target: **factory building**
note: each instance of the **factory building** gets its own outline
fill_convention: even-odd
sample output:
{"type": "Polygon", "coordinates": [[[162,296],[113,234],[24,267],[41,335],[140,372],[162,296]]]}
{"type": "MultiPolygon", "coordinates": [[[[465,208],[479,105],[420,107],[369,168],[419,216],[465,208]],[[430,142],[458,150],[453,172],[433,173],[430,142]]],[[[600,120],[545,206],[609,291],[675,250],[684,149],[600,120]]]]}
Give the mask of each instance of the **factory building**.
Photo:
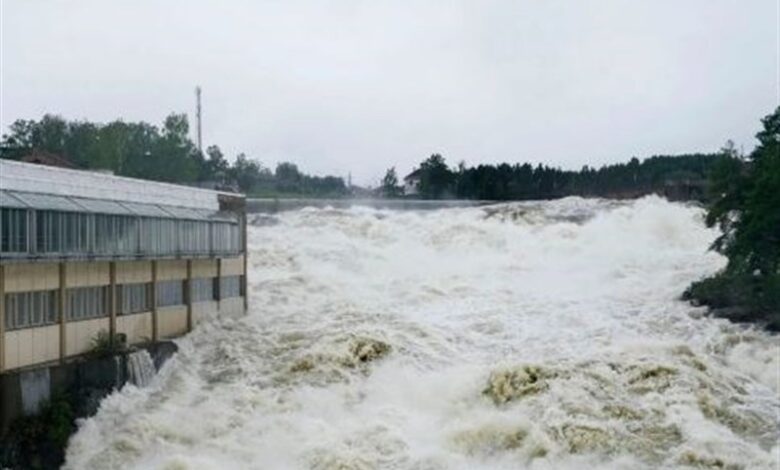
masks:
{"type": "Polygon", "coordinates": [[[132,345],[152,342],[185,334],[199,322],[218,315],[239,315],[247,310],[245,197],[241,195],[115,176],[99,173],[0,160],[0,373],[59,362],[90,352],[102,342],[132,345]]]}

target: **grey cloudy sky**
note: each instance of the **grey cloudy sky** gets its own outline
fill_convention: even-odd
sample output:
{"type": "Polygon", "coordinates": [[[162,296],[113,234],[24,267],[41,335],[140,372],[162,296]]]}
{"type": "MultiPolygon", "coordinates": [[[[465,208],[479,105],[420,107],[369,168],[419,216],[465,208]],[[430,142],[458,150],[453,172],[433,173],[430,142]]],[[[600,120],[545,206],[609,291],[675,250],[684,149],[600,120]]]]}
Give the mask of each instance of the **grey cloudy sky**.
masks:
{"type": "Polygon", "coordinates": [[[778,104],[778,0],[710,0],[320,1],[74,1],[2,0],[2,97],[0,123],[4,130],[16,118],[39,118],[46,112],[99,121],[118,119],[159,122],[172,111],[194,114],[194,85],[204,89],[204,145],[217,144],[230,156],[242,151],[270,166],[283,159],[297,162],[305,171],[346,175],[350,170],[358,183],[376,182],[390,165],[405,173],[431,152],[440,152],[451,162],[540,162],[570,168],[628,160],[631,156],[715,150],[730,138],[750,150],[760,119],[778,104]]]}

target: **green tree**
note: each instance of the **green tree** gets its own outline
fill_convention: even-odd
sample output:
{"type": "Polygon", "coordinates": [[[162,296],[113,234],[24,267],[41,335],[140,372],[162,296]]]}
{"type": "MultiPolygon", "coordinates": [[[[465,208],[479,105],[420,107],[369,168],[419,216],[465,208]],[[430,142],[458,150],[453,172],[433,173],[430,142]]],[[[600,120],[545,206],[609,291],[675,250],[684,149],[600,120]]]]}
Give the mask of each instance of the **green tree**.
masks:
{"type": "Polygon", "coordinates": [[[212,145],[207,148],[206,153],[207,157],[203,170],[202,180],[211,179],[220,183],[224,183],[228,177],[229,167],[230,167],[221,150],[217,145],[212,145]]]}
{"type": "Polygon", "coordinates": [[[382,195],[387,198],[392,198],[400,196],[402,192],[402,188],[398,185],[398,179],[395,167],[392,167],[387,170],[385,175],[382,180],[381,189],[382,195]]]}
{"type": "Polygon", "coordinates": [[[449,169],[443,157],[439,154],[434,154],[420,164],[420,179],[419,190],[422,197],[426,199],[440,199],[454,194],[455,175],[449,169]]]}
{"type": "Polygon", "coordinates": [[[731,307],[736,309],[728,316],[737,320],[759,319],[768,323],[770,329],[780,330],[780,106],[774,113],[762,119],[763,129],[756,135],[760,143],[749,156],[747,162],[742,162],[727,146],[723,159],[713,174],[713,188],[716,194],[706,220],[709,226],[718,225],[724,233],[712,247],[728,257],[728,265],[724,271],[712,277],[693,284],[686,293],[688,297],[714,307],[731,307]]]}

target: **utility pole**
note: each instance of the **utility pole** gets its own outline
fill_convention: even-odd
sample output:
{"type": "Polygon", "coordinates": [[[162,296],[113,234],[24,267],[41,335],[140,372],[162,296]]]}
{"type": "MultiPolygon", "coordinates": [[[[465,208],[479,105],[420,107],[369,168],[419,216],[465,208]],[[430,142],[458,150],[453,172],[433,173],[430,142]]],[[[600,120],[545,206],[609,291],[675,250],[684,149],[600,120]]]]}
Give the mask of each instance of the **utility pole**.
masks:
{"type": "Polygon", "coordinates": [[[197,138],[198,150],[202,155],[202,128],[201,105],[201,90],[200,86],[196,86],[195,92],[196,96],[196,108],[197,130],[197,138]]]}

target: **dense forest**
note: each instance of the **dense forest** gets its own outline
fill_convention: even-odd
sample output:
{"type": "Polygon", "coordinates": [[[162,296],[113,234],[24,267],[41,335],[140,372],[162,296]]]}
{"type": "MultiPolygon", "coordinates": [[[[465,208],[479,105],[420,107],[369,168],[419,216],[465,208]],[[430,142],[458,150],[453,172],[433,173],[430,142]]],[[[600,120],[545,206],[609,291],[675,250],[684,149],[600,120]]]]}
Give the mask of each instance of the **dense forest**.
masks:
{"type": "Polygon", "coordinates": [[[728,266],[715,276],[693,283],[684,296],[695,302],[717,308],[716,313],[737,321],[759,321],[765,323],[770,330],[780,331],[780,107],[762,120],[763,128],[756,136],[760,143],[744,162],[731,159],[721,160],[713,172],[711,186],[712,202],[709,207],[706,221],[708,225],[720,227],[722,234],[713,245],[713,249],[728,257],[728,266]]]}
{"type": "Polygon", "coordinates": [[[189,124],[185,114],[170,114],[160,128],[145,122],[126,122],[119,120],[105,124],[82,121],[69,121],[54,115],[46,115],[40,120],[17,120],[12,124],[0,143],[0,158],[20,159],[35,152],[45,152],[64,157],[79,168],[109,170],[118,175],[170,182],[239,190],[248,194],[269,196],[342,197],[349,193],[343,178],[331,176],[320,177],[303,174],[294,163],[282,162],[272,171],[244,154],[239,154],[231,165],[218,146],[210,146],[202,154],[189,137],[189,124]]]}
{"type": "MultiPolygon", "coordinates": [[[[422,162],[412,175],[418,179],[419,198],[432,199],[454,198],[484,200],[517,200],[550,199],[574,195],[586,197],[635,197],[652,193],[664,194],[674,199],[705,199],[707,178],[720,159],[738,161],[737,153],[730,142],[722,152],[714,154],[692,154],[672,156],[654,156],[641,161],[634,157],[627,163],[609,165],[596,169],[586,166],[579,171],[570,171],[541,165],[517,164],[482,165],[468,168],[461,162],[456,169],[450,169],[441,155],[435,154],[422,162]]],[[[385,175],[382,185],[382,192],[386,197],[401,196],[395,169],[391,167],[385,175]]]]}

